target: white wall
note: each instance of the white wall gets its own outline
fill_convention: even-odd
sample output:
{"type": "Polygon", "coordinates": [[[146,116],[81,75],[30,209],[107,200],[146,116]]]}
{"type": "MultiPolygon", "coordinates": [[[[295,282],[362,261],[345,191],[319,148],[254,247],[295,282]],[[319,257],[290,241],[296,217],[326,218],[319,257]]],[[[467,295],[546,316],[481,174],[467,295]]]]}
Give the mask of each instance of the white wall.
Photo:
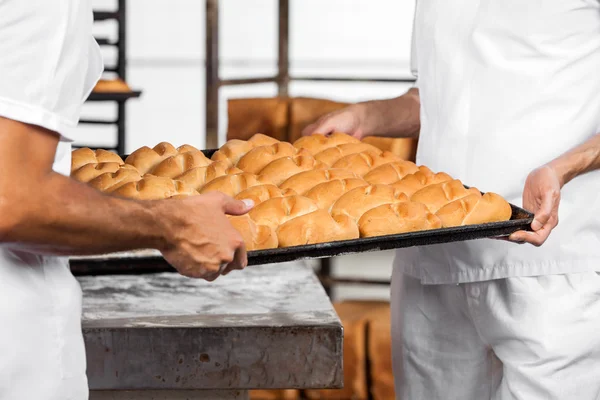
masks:
{"type": "MultiPolygon", "coordinates": [[[[128,0],[128,81],[132,87],[143,90],[142,98],[128,102],[127,151],[146,145],[152,145],[164,140],[177,144],[188,143],[202,148],[204,144],[204,60],[205,2],[200,0],[128,0]]],[[[414,0],[291,0],[290,19],[291,36],[290,51],[291,72],[295,75],[394,77],[408,77],[411,30],[414,0]]],[[[221,77],[228,78],[273,75],[277,70],[277,0],[220,0],[221,77]]],[[[406,84],[332,83],[295,82],[290,86],[291,95],[303,95],[353,101],[396,96],[407,89],[406,84]]],[[[366,268],[383,277],[389,275],[390,252],[367,256],[336,259],[336,268],[346,274],[361,275],[366,268]]],[[[231,97],[272,96],[277,92],[274,84],[263,84],[223,88],[221,92],[220,135],[224,137],[226,126],[226,100],[231,97]]],[[[75,132],[79,142],[108,145],[114,142],[115,130],[109,127],[92,128],[81,126],[75,132]]],[[[115,109],[112,105],[86,104],[84,116],[115,118],[115,109]]],[[[106,22],[96,28],[99,34],[115,37],[115,24],[106,22]]],[[[94,0],[95,9],[112,9],[116,4],[116,0],[94,0]]],[[[387,296],[386,290],[358,292],[364,296],[387,296]]],[[[104,56],[107,64],[113,62],[115,54],[106,49],[104,56]]]]}

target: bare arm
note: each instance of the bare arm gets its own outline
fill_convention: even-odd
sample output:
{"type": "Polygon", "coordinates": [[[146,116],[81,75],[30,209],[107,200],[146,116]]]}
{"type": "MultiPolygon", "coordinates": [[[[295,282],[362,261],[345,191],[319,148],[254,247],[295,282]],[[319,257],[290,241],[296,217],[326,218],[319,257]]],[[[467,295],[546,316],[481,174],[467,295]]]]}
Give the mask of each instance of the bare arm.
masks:
{"type": "Polygon", "coordinates": [[[396,98],[385,100],[378,100],[358,103],[341,110],[325,115],[316,122],[310,125],[303,131],[303,135],[320,134],[329,134],[337,131],[346,133],[360,139],[369,136],[379,136],[403,138],[417,138],[420,130],[420,100],[418,88],[412,88],[405,94],[396,98]]]}
{"type": "Polygon", "coordinates": [[[600,133],[595,135],[582,144],[565,153],[548,164],[556,173],[560,181],[561,187],[578,176],[600,168],[600,133]]]}
{"type": "Polygon", "coordinates": [[[183,273],[194,276],[220,268],[222,264],[231,262],[246,263],[242,239],[228,222],[225,213],[243,214],[248,208],[245,204],[217,194],[209,196],[195,196],[188,199],[146,202],[134,201],[108,196],[51,170],[59,135],[45,129],[0,118],[0,245],[48,254],[90,254],[144,248],[153,248],[162,251],[166,258],[183,273]],[[239,257],[234,260],[235,252],[239,257]]]}

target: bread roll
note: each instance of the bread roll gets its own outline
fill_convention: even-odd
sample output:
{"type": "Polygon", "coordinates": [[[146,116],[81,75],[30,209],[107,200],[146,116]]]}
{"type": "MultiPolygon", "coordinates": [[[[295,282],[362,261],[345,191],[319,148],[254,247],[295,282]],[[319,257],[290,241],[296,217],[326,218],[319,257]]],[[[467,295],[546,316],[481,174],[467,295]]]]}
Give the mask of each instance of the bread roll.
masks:
{"type": "Polygon", "coordinates": [[[100,149],[94,151],[88,148],[82,148],[72,151],[71,173],[75,171],[87,164],[110,163],[116,163],[122,165],[123,161],[120,156],[112,152],[100,149]]]}
{"type": "Polygon", "coordinates": [[[262,250],[264,249],[277,248],[278,244],[277,236],[275,230],[268,226],[256,224],[247,214],[240,216],[228,216],[229,220],[234,228],[240,233],[244,241],[247,251],[262,250]]]}
{"type": "Polygon", "coordinates": [[[399,202],[401,203],[386,204],[373,208],[362,215],[358,222],[361,237],[368,237],[379,236],[426,230],[441,228],[442,224],[439,218],[435,215],[429,212],[428,208],[423,204],[414,202],[399,202]]]}
{"type": "Polygon", "coordinates": [[[212,155],[211,159],[214,161],[219,161],[224,162],[231,166],[235,166],[241,157],[245,155],[248,152],[253,149],[253,144],[247,141],[234,139],[228,141],[217,151],[212,155]]]}
{"type": "Polygon", "coordinates": [[[394,203],[408,201],[408,197],[402,193],[395,192],[391,187],[383,185],[370,185],[353,189],[341,196],[333,205],[331,209],[332,215],[345,214],[351,217],[357,222],[363,214],[372,209],[381,205],[394,203]]]}
{"type": "MultiPolygon", "coordinates": [[[[105,173],[113,173],[117,171],[121,168],[120,164],[116,162],[109,162],[107,163],[93,163],[87,164],[78,169],[71,174],[72,178],[80,182],[86,183],[99,176],[105,173]]],[[[130,166],[126,166],[133,169],[136,168],[130,166]]]]}
{"type": "Polygon", "coordinates": [[[318,210],[289,220],[278,227],[277,232],[280,247],[287,247],[328,242],[354,239],[359,238],[359,231],[356,222],[346,215],[341,214],[332,217],[327,210],[318,210]]]}
{"type": "Polygon", "coordinates": [[[383,164],[390,163],[394,161],[399,161],[399,159],[390,152],[378,153],[371,151],[366,151],[349,155],[343,157],[333,164],[332,168],[346,169],[351,171],[357,175],[362,177],[374,168],[383,164]]]}
{"type": "Polygon", "coordinates": [[[129,155],[125,161],[126,164],[133,165],[144,176],[161,162],[169,157],[178,154],[177,150],[170,144],[166,142],[162,142],[151,149],[145,146],[138,149],[129,155]]]}
{"type": "Polygon", "coordinates": [[[264,177],[276,185],[279,185],[292,176],[305,171],[317,169],[322,169],[326,167],[323,163],[316,161],[312,155],[307,150],[301,149],[296,155],[287,157],[280,158],[271,162],[260,171],[259,176],[264,177]]]}
{"type": "Polygon", "coordinates": [[[355,178],[351,178],[347,179],[337,179],[321,183],[315,186],[304,195],[314,201],[320,209],[330,210],[331,206],[345,193],[355,188],[360,187],[368,186],[367,182],[361,179],[355,178]]]}
{"type": "Polygon", "coordinates": [[[411,201],[419,202],[424,204],[429,208],[430,212],[435,213],[442,207],[450,202],[457,200],[473,193],[477,194],[481,193],[475,188],[466,189],[459,179],[431,185],[429,185],[419,190],[410,197],[411,201]]]}
{"type": "Polygon", "coordinates": [[[199,167],[206,167],[213,162],[205,156],[201,151],[188,151],[168,158],[159,163],[156,167],[151,170],[151,175],[166,177],[174,179],[191,169],[199,167]]]}
{"type": "Polygon", "coordinates": [[[261,181],[256,175],[245,173],[238,173],[240,174],[227,175],[216,178],[212,180],[202,187],[199,192],[202,194],[208,193],[214,191],[219,191],[229,196],[234,197],[242,191],[253,186],[261,185],[268,182],[261,181]]]}
{"type": "Polygon", "coordinates": [[[113,173],[105,173],[91,180],[88,184],[92,187],[106,193],[110,193],[124,185],[131,182],[136,182],[142,179],[142,177],[135,167],[130,166],[126,167],[124,166],[113,173]]]}
{"type": "Polygon", "coordinates": [[[164,177],[158,177],[150,175],[145,175],[142,179],[136,182],[131,182],[124,185],[113,191],[115,195],[128,198],[142,200],[153,200],[166,199],[179,194],[198,194],[193,189],[189,188],[181,182],[164,177]]]}
{"type": "Polygon", "coordinates": [[[255,205],[257,205],[263,202],[272,198],[290,196],[298,194],[290,189],[283,190],[272,184],[267,184],[265,185],[253,186],[241,192],[235,196],[236,199],[241,200],[248,199],[253,201],[255,205]]]}
{"type": "Polygon", "coordinates": [[[440,218],[441,222],[444,227],[451,227],[505,221],[509,220],[512,214],[512,210],[509,203],[500,196],[494,193],[489,192],[482,195],[479,193],[472,193],[462,198],[449,203],[439,209],[436,214],[440,218]]]}
{"type": "Polygon", "coordinates": [[[253,147],[257,147],[273,145],[273,144],[280,143],[280,141],[270,136],[261,133],[257,133],[252,136],[248,141],[253,147]]]}
{"type": "Polygon", "coordinates": [[[292,189],[302,196],[318,184],[335,179],[341,179],[358,178],[355,174],[349,171],[340,169],[321,169],[319,170],[314,170],[302,172],[289,178],[280,185],[280,188],[285,189],[292,189]]]}
{"type": "Polygon", "coordinates": [[[196,148],[195,147],[188,144],[185,144],[177,148],[177,152],[180,154],[182,154],[190,152],[196,152],[201,151],[196,148]]]}
{"type": "Polygon", "coordinates": [[[328,136],[316,134],[309,136],[301,137],[292,144],[298,149],[306,149],[314,155],[328,148],[350,143],[359,143],[359,140],[347,134],[337,132],[328,136]]]}
{"type": "Polygon", "coordinates": [[[199,190],[207,183],[218,177],[235,174],[244,172],[234,167],[230,167],[228,163],[224,162],[213,162],[209,165],[204,167],[197,167],[189,170],[178,176],[176,179],[197,190],[199,190]]]}
{"type": "Polygon", "coordinates": [[[364,176],[363,179],[373,185],[380,184],[388,185],[398,181],[408,175],[419,171],[418,167],[414,163],[407,161],[397,161],[381,165],[380,165],[373,169],[364,176]]]}
{"type": "Polygon", "coordinates": [[[428,185],[440,183],[452,180],[452,179],[448,174],[442,173],[438,173],[434,174],[428,167],[420,166],[418,171],[413,174],[408,174],[400,180],[391,184],[394,189],[402,192],[411,197],[414,193],[428,185]]]}
{"type": "Polygon", "coordinates": [[[276,229],[280,225],[292,219],[317,210],[317,205],[311,200],[305,197],[296,195],[297,196],[282,197],[272,198],[263,202],[249,211],[249,215],[257,224],[266,225],[276,229]]]}
{"type": "Polygon", "coordinates": [[[315,159],[322,162],[328,166],[332,166],[339,160],[343,157],[349,155],[362,152],[369,151],[378,154],[382,154],[382,151],[371,145],[364,143],[357,142],[359,143],[352,143],[344,144],[333,147],[328,148],[316,154],[315,155],[315,159]]]}
{"type": "Polygon", "coordinates": [[[236,167],[248,173],[257,174],[271,162],[278,159],[295,155],[297,151],[290,143],[284,142],[279,142],[268,146],[257,147],[251,150],[238,161],[236,167]]]}

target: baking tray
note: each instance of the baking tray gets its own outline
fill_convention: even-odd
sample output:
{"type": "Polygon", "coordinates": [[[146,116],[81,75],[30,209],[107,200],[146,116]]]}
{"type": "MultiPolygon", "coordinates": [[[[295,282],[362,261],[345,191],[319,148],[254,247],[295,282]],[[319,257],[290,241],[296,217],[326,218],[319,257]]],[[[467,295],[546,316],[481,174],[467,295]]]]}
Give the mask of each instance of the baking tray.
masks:
{"type": "MultiPolygon", "coordinates": [[[[273,249],[253,251],[248,252],[248,265],[261,265],[308,259],[324,258],[357,253],[369,252],[411,247],[506,236],[518,230],[531,230],[530,226],[533,219],[533,214],[523,209],[511,204],[512,212],[511,219],[507,221],[414,232],[366,238],[273,249]]],[[[74,274],[110,274],[140,272],[163,272],[173,270],[157,251],[145,250],[89,257],[75,257],[70,260],[72,269],[74,274]]],[[[217,150],[203,150],[209,158],[217,150]]]]}

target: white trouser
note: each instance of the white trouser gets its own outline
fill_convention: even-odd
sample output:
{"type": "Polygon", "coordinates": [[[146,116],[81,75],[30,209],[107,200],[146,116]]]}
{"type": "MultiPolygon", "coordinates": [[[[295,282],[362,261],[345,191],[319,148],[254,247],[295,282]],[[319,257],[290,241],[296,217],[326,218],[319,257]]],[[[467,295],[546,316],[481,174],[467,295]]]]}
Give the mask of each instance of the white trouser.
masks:
{"type": "Polygon", "coordinates": [[[600,400],[600,274],[595,272],[566,275],[557,275],[534,277],[520,277],[456,285],[422,285],[418,280],[394,270],[392,281],[392,330],[393,360],[397,398],[404,400],[600,400]]]}

